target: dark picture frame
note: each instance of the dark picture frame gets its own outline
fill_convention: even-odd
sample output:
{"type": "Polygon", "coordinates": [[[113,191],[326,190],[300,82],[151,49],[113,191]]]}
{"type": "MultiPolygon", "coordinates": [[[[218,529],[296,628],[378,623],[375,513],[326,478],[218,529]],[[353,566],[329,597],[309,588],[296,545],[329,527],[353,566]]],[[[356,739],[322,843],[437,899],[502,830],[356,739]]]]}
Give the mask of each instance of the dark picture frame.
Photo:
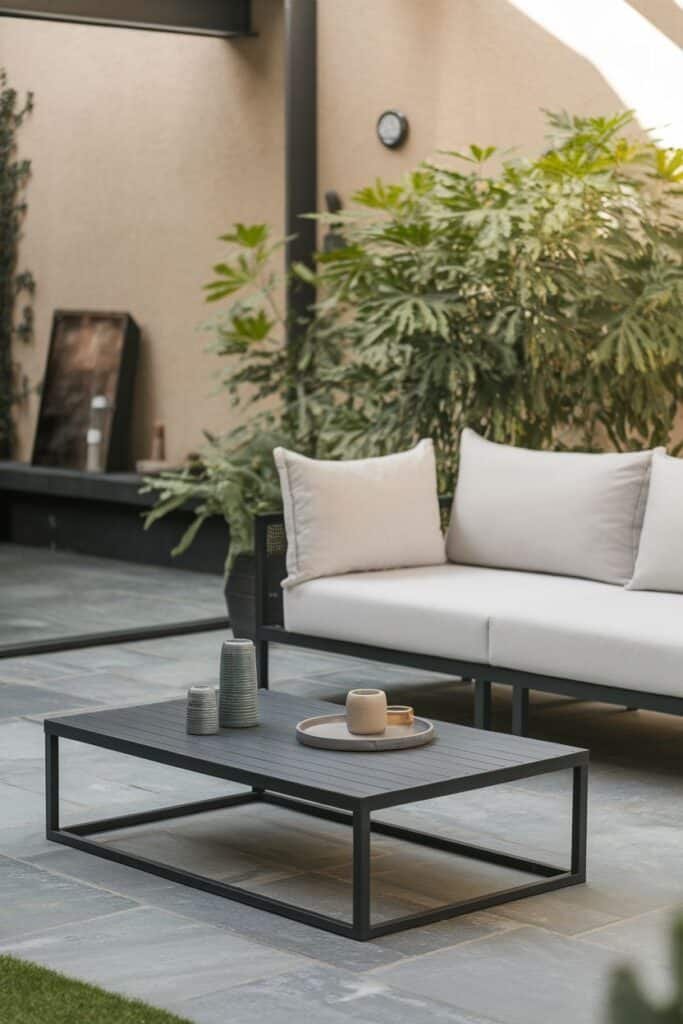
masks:
{"type": "Polygon", "coordinates": [[[80,470],[86,470],[86,437],[91,415],[91,400],[96,395],[104,395],[111,408],[103,438],[102,468],[108,472],[125,471],[129,466],[129,448],[134,379],[140,336],[138,325],[129,313],[73,310],[57,310],[54,314],[32,459],[34,465],[80,470]]]}

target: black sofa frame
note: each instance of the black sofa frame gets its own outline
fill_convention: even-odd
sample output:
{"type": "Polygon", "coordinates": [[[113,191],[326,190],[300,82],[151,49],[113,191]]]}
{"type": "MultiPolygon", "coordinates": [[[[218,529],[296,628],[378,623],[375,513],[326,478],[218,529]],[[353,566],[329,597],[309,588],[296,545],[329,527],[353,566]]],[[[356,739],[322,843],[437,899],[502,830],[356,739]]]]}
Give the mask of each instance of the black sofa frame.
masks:
{"type": "MultiPolygon", "coordinates": [[[[283,514],[279,513],[256,516],[254,523],[256,565],[255,596],[256,621],[255,638],[259,684],[263,688],[268,688],[269,644],[284,644],[454,676],[474,682],[474,726],[488,730],[491,726],[491,687],[493,682],[512,686],[512,733],[519,735],[527,735],[530,690],[559,694],[580,700],[618,704],[631,709],[641,709],[679,715],[683,715],[683,698],[514,670],[505,667],[414,653],[291,632],[284,628],[282,591],[280,584],[286,575],[286,539],[283,514]]],[[[442,508],[451,503],[449,499],[443,499],[442,508]]]]}

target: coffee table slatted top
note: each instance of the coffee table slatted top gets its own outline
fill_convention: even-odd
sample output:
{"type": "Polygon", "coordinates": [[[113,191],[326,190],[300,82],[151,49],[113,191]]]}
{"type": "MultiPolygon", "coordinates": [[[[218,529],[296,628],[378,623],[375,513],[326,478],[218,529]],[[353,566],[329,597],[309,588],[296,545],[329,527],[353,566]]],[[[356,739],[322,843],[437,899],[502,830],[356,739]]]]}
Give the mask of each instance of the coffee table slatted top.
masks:
{"type": "Polygon", "coordinates": [[[588,762],[588,750],[436,721],[436,739],[429,745],[414,749],[365,753],[332,751],[303,746],[296,741],[295,726],[302,719],[316,715],[339,714],[339,705],[270,691],[259,691],[260,726],[247,729],[222,729],[217,735],[195,736],[185,733],[185,699],[45,719],[46,732],[178,767],[335,806],[352,810],[361,807],[375,809],[511,781],[588,762]]]}

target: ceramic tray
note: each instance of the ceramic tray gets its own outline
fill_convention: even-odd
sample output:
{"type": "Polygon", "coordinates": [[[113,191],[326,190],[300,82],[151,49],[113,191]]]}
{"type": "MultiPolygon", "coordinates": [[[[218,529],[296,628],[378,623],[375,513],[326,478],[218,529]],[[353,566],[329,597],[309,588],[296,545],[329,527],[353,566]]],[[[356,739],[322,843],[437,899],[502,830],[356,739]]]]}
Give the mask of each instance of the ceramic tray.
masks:
{"type": "Polygon", "coordinates": [[[433,724],[425,719],[416,717],[411,725],[387,725],[386,730],[383,734],[366,735],[354,735],[348,731],[345,714],[311,717],[298,723],[296,727],[297,740],[302,744],[330,750],[361,751],[371,751],[394,750],[421,746],[431,741],[435,735],[433,724]]]}

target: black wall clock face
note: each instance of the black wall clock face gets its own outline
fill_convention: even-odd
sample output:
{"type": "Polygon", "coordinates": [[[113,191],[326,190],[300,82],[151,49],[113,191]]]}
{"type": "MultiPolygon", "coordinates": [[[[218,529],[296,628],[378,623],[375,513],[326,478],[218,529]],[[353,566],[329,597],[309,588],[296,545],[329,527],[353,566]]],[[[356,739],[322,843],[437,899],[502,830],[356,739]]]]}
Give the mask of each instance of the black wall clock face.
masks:
{"type": "Polygon", "coordinates": [[[387,110],[381,114],[377,122],[377,135],[382,144],[388,148],[397,148],[405,141],[408,131],[408,123],[407,119],[403,114],[396,110],[387,110]]]}

